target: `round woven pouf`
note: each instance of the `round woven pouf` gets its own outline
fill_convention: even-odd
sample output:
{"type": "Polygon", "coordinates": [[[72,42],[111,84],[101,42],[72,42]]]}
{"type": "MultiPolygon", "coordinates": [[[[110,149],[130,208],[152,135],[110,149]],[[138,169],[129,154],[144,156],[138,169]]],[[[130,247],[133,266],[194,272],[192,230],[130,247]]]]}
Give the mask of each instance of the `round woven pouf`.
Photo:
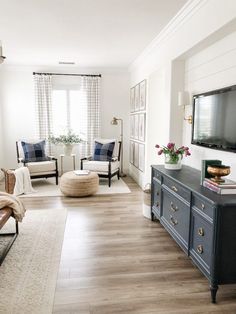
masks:
{"type": "Polygon", "coordinates": [[[88,196],[96,193],[98,189],[99,183],[99,178],[96,172],[91,172],[87,175],[77,175],[72,171],[64,173],[61,177],[60,184],[60,189],[61,191],[65,196],[78,197],[88,196]]]}

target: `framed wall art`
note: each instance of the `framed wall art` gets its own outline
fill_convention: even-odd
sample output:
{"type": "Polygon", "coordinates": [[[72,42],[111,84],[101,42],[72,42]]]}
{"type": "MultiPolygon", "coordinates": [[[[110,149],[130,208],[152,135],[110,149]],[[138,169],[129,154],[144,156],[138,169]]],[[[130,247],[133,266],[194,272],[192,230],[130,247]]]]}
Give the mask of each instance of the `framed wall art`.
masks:
{"type": "Polygon", "coordinates": [[[139,143],[135,142],[134,145],[134,166],[138,168],[139,166],[139,143]]]}
{"type": "Polygon", "coordinates": [[[135,132],[135,115],[130,115],[130,138],[134,138],[135,132]]]}
{"type": "Polygon", "coordinates": [[[144,172],[142,171],[144,171],[145,163],[145,145],[143,144],[139,144],[139,167],[138,167],[140,171],[144,172]]]}
{"type": "Polygon", "coordinates": [[[140,115],[136,114],[134,116],[134,139],[138,140],[139,138],[139,116],[140,115]]]}
{"type": "Polygon", "coordinates": [[[134,87],[130,89],[130,112],[134,112],[135,110],[135,89],[134,87]]]}
{"type": "Polygon", "coordinates": [[[140,103],[140,87],[138,83],[134,88],[135,90],[135,100],[134,107],[135,111],[139,111],[140,103]]]}
{"type": "Polygon", "coordinates": [[[145,140],[145,115],[146,117],[145,113],[141,113],[143,114],[139,114],[139,134],[138,138],[139,140],[144,142],[145,140]]]}
{"type": "Polygon", "coordinates": [[[130,163],[133,164],[134,164],[134,148],[135,144],[134,146],[135,143],[132,141],[130,141],[130,163]]]}
{"type": "Polygon", "coordinates": [[[140,95],[139,106],[139,110],[142,111],[146,109],[146,80],[144,80],[138,85],[140,85],[140,89],[139,93],[140,95]]]}

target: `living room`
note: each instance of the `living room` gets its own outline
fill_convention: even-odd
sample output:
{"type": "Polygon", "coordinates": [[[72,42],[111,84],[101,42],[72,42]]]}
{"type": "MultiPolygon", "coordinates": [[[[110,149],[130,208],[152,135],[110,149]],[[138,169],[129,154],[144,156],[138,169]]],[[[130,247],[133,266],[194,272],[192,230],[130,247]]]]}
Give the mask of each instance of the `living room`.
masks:
{"type": "MultiPolygon", "coordinates": [[[[151,165],[164,165],[164,156],[159,156],[155,146],[175,143],[177,147],[188,147],[191,155],[183,158],[181,172],[186,165],[201,171],[202,160],[219,160],[230,168],[229,179],[236,180],[236,163],[234,153],[228,149],[218,150],[192,142],[192,130],[198,123],[191,124],[188,119],[193,116],[194,96],[236,85],[235,55],[236,51],[236,4],[234,0],[211,0],[109,1],[72,1],[71,6],[61,0],[59,4],[47,1],[38,3],[30,1],[4,3],[0,21],[2,54],[5,58],[0,66],[0,167],[8,170],[17,168],[16,140],[31,139],[38,134],[37,102],[35,98],[35,74],[51,74],[53,91],[82,84],[82,76],[98,77],[100,88],[99,114],[100,124],[99,134],[102,139],[122,139],[121,159],[122,171],[126,176],[119,178],[112,176],[110,188],[106,178],[100,180],[99,189],[104,181],[103,191],[88,197],[72,197],[59,194],[19,197],[26,209],[25,217],[19,227],[19,233],[0,268],[0,278],[5,278],[7,285],[0,279],[0,313],[199,313],[236,313],[236,293],[233,273],[226,285],[221,277],[215,305],[211,303],[209,284],[212,294],[216,293],[218,287],[201,263],[196,262],[188,247],[185,255],[185,243],[172,234],[160,217],[151,211],[149,189],[154,177],[160,175],[163,179],[155,181],[163,196],[166,188],[162,186],[167,174],[161,170],[151,170],[151,165]],[[144,108],[132,111],[132,93],[137,86],[141,89],[141,83],[145,81],[144,108]],[[132,136],[132,116],[144,116],[143,137],[132,136]],[[24,256],[32,276],[27,276],[27,267],[23,266],[24,256]],[[45,251],[39,246],[35,246],[35,242],[49,247],[45,251]],[[38,269],[36,262],[40,258],[43,269],[38,269]],[[4,301],[11,295],[12,307],[4,301]],[[115,125],[111,123],[114,117],[118,119],[115,125]],[[44,223],[47,230],[40,229],[44,223]],[[79,17],[75,12],[84,12],[79,17]],[[55,231],[50,237],[50,228],[55,231]],[[131,146],[139,148],[139,153],[131,146]],[[31,249],[32,255],[26,256],[31,249]],[[14,273],[10,277],[9,269],[14,273]],[[50,251],[55,253],[50,258],[50,251]],[[30,248],[25,245],[26,239],[30,248]]],[[[59,176],[74,170],[70,156],[61,157],[63,146],[51,146],[58,161],[59,176]]],[[[83,143],[74,147],[75,169],[79,170],[83,143]]],[[[60,177],[58,187],[51,177],[54,192],[60,193],[60,177]]],[[[196,192],[191,185],[184,187],[192,196],[196,192]]],[[[182,186],[177,175],[173,174],[173,180],[182,186]]],[[[156,200],[153,196],[156,186],[152,185],[152,202],[156,200]]],[[[206,218],[208,227],[214,218],[206,218]]],[[[4,189],[4,172],[0,175],[4,189]]],[[[202,199],[212,202],[204,193],[202,199]]],[[[60,97],[52,99],[52,103],[60,101],[60,97]]],[[[168,189],[168,198],[173,197],[168,189]]]]}

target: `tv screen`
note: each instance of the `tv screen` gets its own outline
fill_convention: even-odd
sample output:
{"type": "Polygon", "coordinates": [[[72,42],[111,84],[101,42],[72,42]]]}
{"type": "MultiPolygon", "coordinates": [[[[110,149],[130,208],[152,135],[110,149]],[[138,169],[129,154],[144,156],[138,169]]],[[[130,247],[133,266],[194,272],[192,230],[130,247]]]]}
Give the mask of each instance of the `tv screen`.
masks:
{"type": "Polygon", "coordinates": [[[192,144],[204,146],[211,148],[236,152],[236,85],[230,87],[193,96],[193,121],[192,140],[192,144]]]}

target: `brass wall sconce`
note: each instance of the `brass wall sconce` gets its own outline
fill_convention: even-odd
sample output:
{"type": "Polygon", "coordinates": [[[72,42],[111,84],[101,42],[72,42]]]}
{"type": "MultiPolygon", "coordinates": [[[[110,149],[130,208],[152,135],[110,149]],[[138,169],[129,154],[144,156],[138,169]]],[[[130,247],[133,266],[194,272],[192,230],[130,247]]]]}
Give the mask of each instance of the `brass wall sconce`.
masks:
{"type": "Polygon", "coordinates": [[[188,93],[186,91],[182,91],[178,93],[178,106],[179,106],[183,107],[184,115],[184,121],[188,121],[189,124],[192,124],[193,123],[193,119],[192,115],[190,115],[187,117],[185,117],[185,107],[187,106],[188,102],[188,93]]]}

